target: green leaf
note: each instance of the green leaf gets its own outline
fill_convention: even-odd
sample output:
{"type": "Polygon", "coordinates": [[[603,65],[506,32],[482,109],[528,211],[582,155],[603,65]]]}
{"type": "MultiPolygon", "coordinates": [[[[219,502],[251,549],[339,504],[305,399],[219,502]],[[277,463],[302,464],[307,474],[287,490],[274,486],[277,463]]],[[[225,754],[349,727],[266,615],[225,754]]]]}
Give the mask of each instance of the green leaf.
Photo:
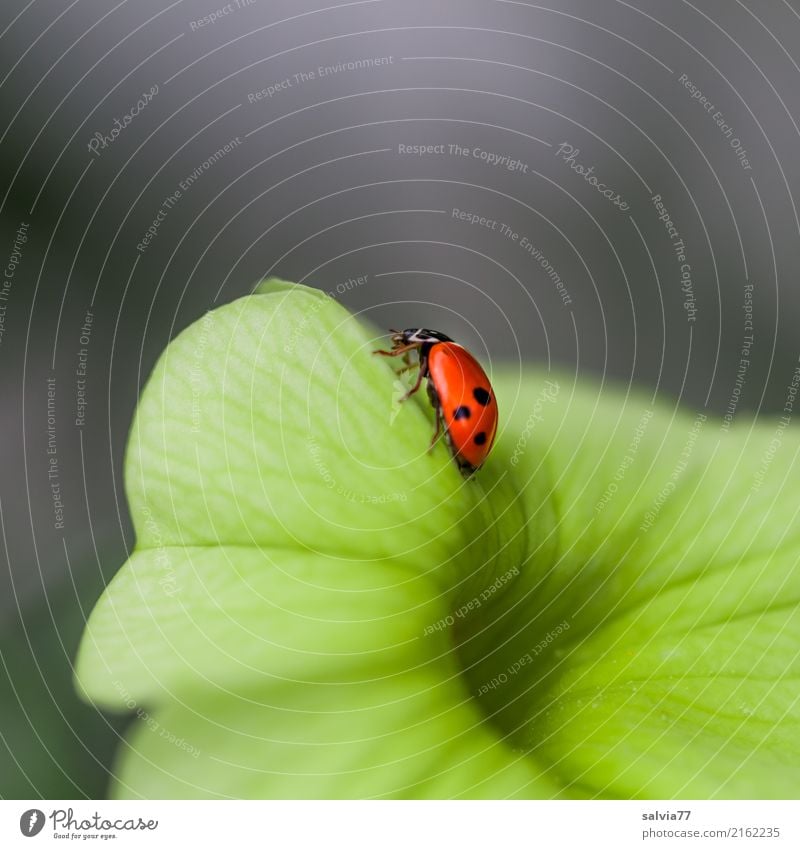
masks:
{"type": "MultiPolygon", "coordinates": [[[[775,424],[722,431],[718,422],[652,405],[647,399],[585,389],[560,394],[534,428],[541,449],[526,453],[518,465],[521,497],[533,512],[542,497],[541,485],[552,486],[546,497],[557,505],[558,519],[551,531],[558,547],[532,551],[522,580],[513,584],[501,607],[471,624],[480,640],[465,632],[462,652],[474,692],[504,673],[509,679],[478,696],[499,727],[562,779],[569,792],[630,798],[781,798],[794,796],[800,761],[800,655],[796,637],[800,624],[800,531],[791,472],[800,443],[794,431],[783,434],[780,459],[763,467],[776,429],[775,424]]],[[[520,415],[508,427],[522,427],[520,415]]]]}
{"type": "Polygon", "coordinates": [[[252,798],[499,798],[555,795],[557,790],[524,755],[512,751],[484,721],[479,710],[465,693],[455,665],[441,661],[416,670],[350,684],[299,684],[287,682],[235,698],[228,696],[206,699],[198,706],[172,703],[145,717],[129,741],[131,749],[121,756],[114,792],[120,797],[137,796],[172,798],[219,797],[252,798]]]}
{"type": "Polygon", "coordinates": [[[388,364],[369,354],[380,340],[372,337],[329,296],[303,286],[244,297],[207,315],[172,342],[157,365],[139,405],[128,448],[126,481],[140,549],[188,545],[263,545],[365,560],[396,555],[397,532],[423,572],[445,564],[453,547],[463,543],[462,513],[465,484],[450,462],[443,444],[431,456],[426,453],[430,416],[418,402],[405,405],[393,428],[388,364]]]}
{"type": "Polygon", "coordinates": [[[137,534],[137,550],[111,583],[90,618],[78,660],[78,683],[85,697],[112,709],[136,710],[139,720],[120,754],[115,795],[247,797],[475,796],[770,797],[793,792],[798,752],[798,546],[800,540],[791,475],[800,442],[792,430],[782,430],[775,450],[776,424],[722,430],[718,424],[633,394],[532,371],[493,374],[502,422],[497,445],[482,472],[465,482],[442,442],[428,453],[433,412],[421,393],[399,407],[392,362],[369,353],[383,341],[321,292],[272,279],[249,296],[208,314],[169,345],[146,387],[131,431],[125,480],[137,534]]]}
{"type": "MultiPolygon", "coordinates": [[[[448,615],[448,588],[492,560],[496,537],[482,529],[489,509],[482,486],[462,479],[443,444],[427,453],[432,418],[430,408],[415,399],[397,409],[390,365],[370,353],[379,343],[329,297],[297,285],[270,282],[254,295],[211,313],[171,343],[151,377],[132,426],[125,476],[138,540],[137,550],[106,591],[90,618],[78,662],[78,685],[86,697],[109,708],[131,708],[148,717],[134,738],[136,749],[167,744],[162,755],[185,760],[186,751],[159,730],[177,724],[207,752],[233,742],[213,723],[190,724],[215,708],[254,721],[250,705],[254,695],[270,704],[276,692],[327,703],[339,687],[343,704],[328,734],[344,728],[341,711],[356,711],[367,739],[386,735],[393,758],[407,746],[408,769],[381,760],[374,743],[360,748],[371,765],[355,784],[342,783],[340,792],[390,794],[402,787],[439,787],[444,794],[511,794],[538,782],[538,770],[505,747],[464,694],[448,638],[425,630],[448,615]],[[452,763],[436,782],[430,768],[445,750],[452,763]],[[378,710],[388,692],[396,707],[378,710]]],[[[307,721],[274,726],[282,752],[299,747],[309,732],[307,721]]],[[[249,774],[248,795],[280,794],[274,781],[249,774]]],[[[209,771],[207,792],[224,796],[230,773],[209,771]]],[[[127,758],[123,759],[121,787],[146,796],[148,783],[127,778],[127,758]]],[[[512,502],[511,487],[494,480],[494,505],[512,502]]],[[[306,777],[291,792],[314,796],[323,786],[306,777]]],[[[341,740],[330,748],[350,763],[356,751],[341,740]]],[[[552,794],[556,789],[543,779],[535,793],[552,794]]]]}
{"type": "MultiPolygon", "coordinates": [[[[259,683],[267,686],[287,681],[335,683],[359,681],[378,670],[413,669],[420,661],[419,642],[426,626],[448,614],[442,598],[429,580],[397,564],[344,561],[312,553],[265,552],[252,547],[229,546],[176,548],[170,552],[169,583],[165,583],[158,552],[152,549],[135,553],[109,587],[92,617],[81,660],[81,683],[89,695],[113,708],[119,703],[119,694],[108,690],[107,663],[127,691],[137,693],[137,699],[152,702],[174,693],[248,690],[259,683]]],[[[446,653],[446,647],[440,639],[435,652],[446,653]]]]}

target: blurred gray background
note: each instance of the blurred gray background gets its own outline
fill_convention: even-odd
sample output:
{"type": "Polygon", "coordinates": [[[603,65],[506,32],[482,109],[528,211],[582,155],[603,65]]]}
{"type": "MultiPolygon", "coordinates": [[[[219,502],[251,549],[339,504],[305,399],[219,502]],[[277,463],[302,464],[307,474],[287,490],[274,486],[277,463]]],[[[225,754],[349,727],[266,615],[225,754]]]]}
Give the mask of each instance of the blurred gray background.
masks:
{"type": "Polygon", "coordinates": [[[0,399],[0,561],[0,796],[101,796],[119,727],[73,700],[69,668],[86,614],[133,544],[120,474],[127,429],[147,372],[170,339],[209,308],[243,295],[269,273],[342,293],[338,299],[380,327],[430,325],[454,336],[489,361],[533,361],[641,386],[683,405],[743,416],[779,411],[798,358],[800,224],[796,199],[800,174],[800,4],[795,0],[673,0],[555,0],[542,4],[496,0],[366,0],[336,4],[320,0],[204,0],[52,3],[5,0],[0,8],[0,399]],[[740,374],[740,350],[752,334],[750,365],[740,374]]]}

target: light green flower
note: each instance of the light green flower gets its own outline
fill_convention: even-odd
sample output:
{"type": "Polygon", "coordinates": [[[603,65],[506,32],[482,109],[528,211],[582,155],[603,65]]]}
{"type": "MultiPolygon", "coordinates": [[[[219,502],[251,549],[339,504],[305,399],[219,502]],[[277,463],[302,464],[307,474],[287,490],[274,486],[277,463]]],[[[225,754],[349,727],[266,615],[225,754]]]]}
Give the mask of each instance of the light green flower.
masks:
{"type": "Polygon", "coordinates": [[[85,697],[111,710],[136,710],[139,716],[120,750],[112,794],[121,797],[504,797],[605,796],[647,798],[794,797],[800,772],[799,648],[800,536],[794,467],[800,440],[787,428],[773,451],[775,424],[721,429],[718,423],[602,388],[535,371],[505,369],[492,375],[502,419],[497,444],[482,471],[465,482],[442,441],[427,454],[433,416],[423,392],[397,409],[392,365],[369,354],[381,342],[328,296],[315,290],[271,280],[252,295],[213,311],[168,346],[144,391],[131,432],[125,480],[138,547],[104,593],[89,620],[78,659],[78,684],[85,697]]]}

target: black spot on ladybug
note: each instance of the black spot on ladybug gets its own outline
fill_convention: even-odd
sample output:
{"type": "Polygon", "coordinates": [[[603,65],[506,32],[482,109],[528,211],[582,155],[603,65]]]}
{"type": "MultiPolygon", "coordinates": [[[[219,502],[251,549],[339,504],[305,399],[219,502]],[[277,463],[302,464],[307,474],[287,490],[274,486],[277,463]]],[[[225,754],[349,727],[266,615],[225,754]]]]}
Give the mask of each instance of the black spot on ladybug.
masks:
{"type": "Polygon", "coordinates": [[[469,419],[471,415],[471,412],[468,406],[461,405],[455,409],[453,416],[454,420],[469,419]]]}
{"type": "Polygon", "coordinates": [[[487,439],[487,435],[483,430],[475,435],[474,440],[475,445],[484,445],[487,439]]]}
{"type": "Polygon", "coordinates": [[[491,402],[491,395],[489,391],[482,387],[476,387],[473,391],[473,396],[480,405],[485,407],[491,402]]]}

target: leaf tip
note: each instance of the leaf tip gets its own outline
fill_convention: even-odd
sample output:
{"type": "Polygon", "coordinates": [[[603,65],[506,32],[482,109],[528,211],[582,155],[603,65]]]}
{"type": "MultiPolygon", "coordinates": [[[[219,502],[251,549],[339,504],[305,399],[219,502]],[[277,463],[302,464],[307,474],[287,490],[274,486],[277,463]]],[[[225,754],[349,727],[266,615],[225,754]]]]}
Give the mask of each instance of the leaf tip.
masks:
{"type": "Polygon", "coordinates": [[[300,284],[280,278],[276,276],[271,276],[260,282],[253,290],[253,294],[271,294],[291,291],[292,290],[301,290],[307,288],[300,284]]]}

